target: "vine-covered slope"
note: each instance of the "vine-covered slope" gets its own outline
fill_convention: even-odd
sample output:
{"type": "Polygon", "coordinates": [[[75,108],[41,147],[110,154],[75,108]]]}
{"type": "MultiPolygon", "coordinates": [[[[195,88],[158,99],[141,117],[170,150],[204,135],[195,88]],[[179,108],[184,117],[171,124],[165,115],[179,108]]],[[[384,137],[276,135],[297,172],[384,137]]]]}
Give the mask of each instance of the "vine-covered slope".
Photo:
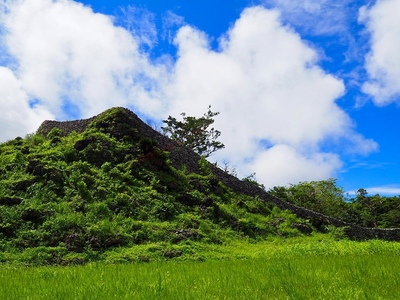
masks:
{"type": "MultiPolygon", "coordinates": [[[[234,239],[264,239],[271,236],[293,236],[312,233],[311,226],[291,213],[280,209],[270,202],[264,202],[253,196],[234,191],[221,181],[209,163],[189,150],[181,148],[172,141],[148,127],[132,112],[123,108],[113,108],[91,119],[67,122],[45,121],[35,134],[9,141],[0,145],[0,261],[22,260],[26,262],[66,264],[100,259],[102,254],[116,248],[131,248],[147,245],[162,245],[157,250],[161,256],[169,257],[193,255],[178,249],[181,244],[190,250],[193,244],[221,244],[234,239]]],[[[139,259],[146,260],[146,255],[141,255],[139,259]]],[[[148,251],[156,251],[150,247],[148,251]]]]}

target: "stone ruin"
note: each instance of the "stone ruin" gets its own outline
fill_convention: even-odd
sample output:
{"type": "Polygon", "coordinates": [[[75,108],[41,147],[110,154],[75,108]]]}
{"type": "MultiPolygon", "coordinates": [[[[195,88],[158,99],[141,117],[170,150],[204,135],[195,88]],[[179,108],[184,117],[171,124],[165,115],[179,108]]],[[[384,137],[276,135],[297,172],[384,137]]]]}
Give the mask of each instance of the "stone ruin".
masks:
{"type": "MultiPolygon", "coordinates": [[[[217,179],[236,192],[246,194],[253,197],[257,197],[262,201],[273,203],[281,209],[289,210],[300,218],[309,220],[313,226],[320,229],[330,225],[343,228],[346,235],[350,238],[356,240],[379,239],[394,241],[400,241],[400,228],[385,229],[373,228],[367,228],[356,225],[297,206],[277,198],[273,196],[261,188],[249,182],[243,181],[231,175],[211,163],[210,166],[217,179]]],[[[135,114],[131,111],[125,108],[118,108],[129,115],[133,126],[135,126],[141,136],[155,140],[159,148],[170,152],[170,160],[174,167],[179,168],[185,165],[189,172],[197,172],[200,156],[189,149],[180,146],[167,137],[156,131],[146,124],[135,114]]],[[[55,126],[61,130],[62,135],[67,135],[74,131],[80,133],[84,131],[91,122],[97,118],[97,116],[87,119],[60,122],[47,120],[42,123],[36,132],[46,136],[55,126]]]]}

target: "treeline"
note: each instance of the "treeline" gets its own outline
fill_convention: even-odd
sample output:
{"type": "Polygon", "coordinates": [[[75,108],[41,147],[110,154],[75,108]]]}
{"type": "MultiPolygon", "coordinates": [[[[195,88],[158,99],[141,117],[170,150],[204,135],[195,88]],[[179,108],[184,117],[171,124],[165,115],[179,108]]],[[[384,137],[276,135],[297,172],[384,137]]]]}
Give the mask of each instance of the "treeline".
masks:
{"type": "Polygon", "coordinates": [[[288,187],[279,186],[269,190],[271,194],[281,199],[299,206],[353,223],[364,227],[383,228],[400,228],[400,196],[395,196],[389,197],[378,195],[369,195],[365,189],[359,189],[353,198],[344,192],[342,188],[337,186],[335,178],[321,181],[301,182],[297,184],[293,184],[288,187]]]}

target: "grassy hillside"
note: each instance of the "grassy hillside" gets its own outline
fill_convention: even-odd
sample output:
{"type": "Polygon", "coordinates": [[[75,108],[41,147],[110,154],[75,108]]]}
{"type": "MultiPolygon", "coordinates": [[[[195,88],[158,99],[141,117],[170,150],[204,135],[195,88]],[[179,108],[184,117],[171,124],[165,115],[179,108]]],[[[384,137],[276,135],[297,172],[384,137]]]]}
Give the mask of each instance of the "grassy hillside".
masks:
{"type": "Polygon", "coordinates": [[[87,127],[69,133],[57,128],[9,141],[0,145],[0,262],[7,263],[52,264],[74,264],[103,259],[106,253],[119,249],[122,261],[125,253],[134,253],[125,260],[149,261],[154,258],[196,258],[197,248],[225,244],[237,240],[262,240],[273,236],[288,237],[312,233],[311,226],[290,213],[246,195],[235,193],[217,179],[206,160],[199,157],[191,166],[183,160],[179,167],[171,163],[170,152],[164,149],[178,147],[173,143],[160,149],[160,140],[152,139],[148,133],[151,129],[138,122],[136,115],[124,108],[113,108],[90,120],[87,127]]]}

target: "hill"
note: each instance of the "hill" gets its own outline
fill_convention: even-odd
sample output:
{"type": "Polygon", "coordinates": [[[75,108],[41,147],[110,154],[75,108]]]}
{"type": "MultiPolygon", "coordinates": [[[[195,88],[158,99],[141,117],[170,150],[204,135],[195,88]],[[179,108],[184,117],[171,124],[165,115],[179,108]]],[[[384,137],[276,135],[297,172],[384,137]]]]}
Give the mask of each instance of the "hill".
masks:
{"type": "Polygon", "coordinates": [[[295,206],[272,196],[251,182],[242,181],[216,167],[189,149],[184,148],[146,125],[131,110],[116,107],[108,110],[90,119],[64,122],[45,121],[35,134],[9,141],[0,145],[0,261],[6,262],[15,260],[41,264],[58,264],[81,263],[101,258],[104,253],[113,249],[130,249],[141,246],[144,250],[136,258],[145,261],[149,259],[148,253],[156,252],[164,257],[195,256],[195,248],[204,245],[223,244],[235,239],[252,240],[266,239],[272,236],[287,237],[304,235],[316,230],[325,230],[329,225],[342,227],[345,234],[354,239],[381,238],[400,241],[400,231],[363,228],[295,206]]]}

